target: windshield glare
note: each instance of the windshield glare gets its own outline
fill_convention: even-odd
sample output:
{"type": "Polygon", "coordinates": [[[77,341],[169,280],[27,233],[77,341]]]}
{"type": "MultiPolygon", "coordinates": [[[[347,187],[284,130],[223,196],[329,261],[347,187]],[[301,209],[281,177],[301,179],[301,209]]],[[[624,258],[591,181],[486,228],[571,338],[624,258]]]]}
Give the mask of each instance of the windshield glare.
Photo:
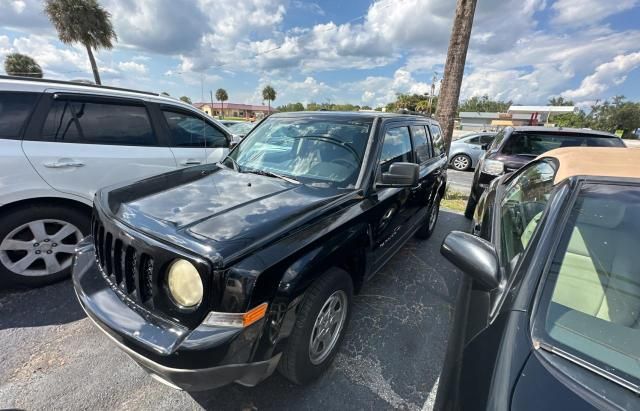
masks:
{"type": "Polygon", "coordinates": [[[341,188],[352,188],[356,183],[372,123],[372,119],[344,119],[278,118],[273,117],[264,121],[249,135],[240,144],[230,155],[239,168],[239,172],[260,171],[275,173],[293,178],[303,183],[318,186],[333,186],[341,188]]]}

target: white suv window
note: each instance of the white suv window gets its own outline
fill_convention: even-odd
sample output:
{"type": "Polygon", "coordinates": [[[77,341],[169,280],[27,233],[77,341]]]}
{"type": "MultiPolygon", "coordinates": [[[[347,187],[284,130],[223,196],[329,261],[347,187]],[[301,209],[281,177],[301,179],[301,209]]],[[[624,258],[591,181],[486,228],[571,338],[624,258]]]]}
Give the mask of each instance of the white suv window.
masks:
{"type": "Polygon", "coordinates": [[[18,139],[26,121],[33,109],[37,99],[38,95],[37,93],[0,92],[0,138],[13,139],[18,139]]]}
{"type": "Polygon", "coordinates": [[[640,254],[637,249],[640,242],[640,187],[610,184],[589,184],[584,186],[574,206],[549,272],[540,306],[540,316],[536,322],[536,327],[549,345],[636,385],[640,379],[640,254]]]}
{"type": "Polygon", "coordinates": [[[147,111],[144,106],[68,100],[54,100],[43,127],[42,138],[47,141],[70,143],[115,145],[144,146],[156,145],[156,140],[147,111]]]}

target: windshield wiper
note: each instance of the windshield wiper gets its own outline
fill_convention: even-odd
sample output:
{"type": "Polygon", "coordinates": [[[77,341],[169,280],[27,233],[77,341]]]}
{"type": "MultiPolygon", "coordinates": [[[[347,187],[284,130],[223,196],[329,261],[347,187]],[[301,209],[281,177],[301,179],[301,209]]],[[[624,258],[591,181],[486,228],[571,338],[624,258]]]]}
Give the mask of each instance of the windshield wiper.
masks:
{"type": "Polygon", "coordinates": [[[302,184],[298,180],[269,171],[265,170],[253,169],[243,171],[246,173],[251,173],[259,175],[267,176],[272,177],[279,178],[291,183],[298,184],[302,184]]]}

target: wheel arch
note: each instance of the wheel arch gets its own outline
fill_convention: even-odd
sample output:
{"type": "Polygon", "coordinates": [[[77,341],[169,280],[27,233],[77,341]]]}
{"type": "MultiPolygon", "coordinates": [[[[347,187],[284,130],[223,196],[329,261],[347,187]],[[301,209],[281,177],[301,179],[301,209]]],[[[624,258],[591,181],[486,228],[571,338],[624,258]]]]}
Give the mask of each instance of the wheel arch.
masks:
{"type": "Polygon", "coordinates": [[[63,197],[44,196],[40,197],[28,198],[14,201],[0,206],[0,213],[6,213],[12,210],[25,207],[34,206],[52,206],[50,205],[69,207],[73,208],[85,214],[90,218],[92,207],[88,204],[86,202],[63,197]]]}

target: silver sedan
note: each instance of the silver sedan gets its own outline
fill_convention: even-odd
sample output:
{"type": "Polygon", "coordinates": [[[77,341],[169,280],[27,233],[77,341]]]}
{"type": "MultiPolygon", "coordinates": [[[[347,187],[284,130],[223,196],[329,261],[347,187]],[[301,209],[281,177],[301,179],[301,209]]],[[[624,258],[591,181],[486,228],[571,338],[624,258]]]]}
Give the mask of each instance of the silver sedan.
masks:
{"type": "Polygon", "coordinates": [[[484,132],[483,133],[473,134],[466,136],[452,142],[449,151],[449,160],[450,166],[459,171],[463,171],[475,168],[475,167],[486,148],[493,140],[496,133],[484,132]]]}

